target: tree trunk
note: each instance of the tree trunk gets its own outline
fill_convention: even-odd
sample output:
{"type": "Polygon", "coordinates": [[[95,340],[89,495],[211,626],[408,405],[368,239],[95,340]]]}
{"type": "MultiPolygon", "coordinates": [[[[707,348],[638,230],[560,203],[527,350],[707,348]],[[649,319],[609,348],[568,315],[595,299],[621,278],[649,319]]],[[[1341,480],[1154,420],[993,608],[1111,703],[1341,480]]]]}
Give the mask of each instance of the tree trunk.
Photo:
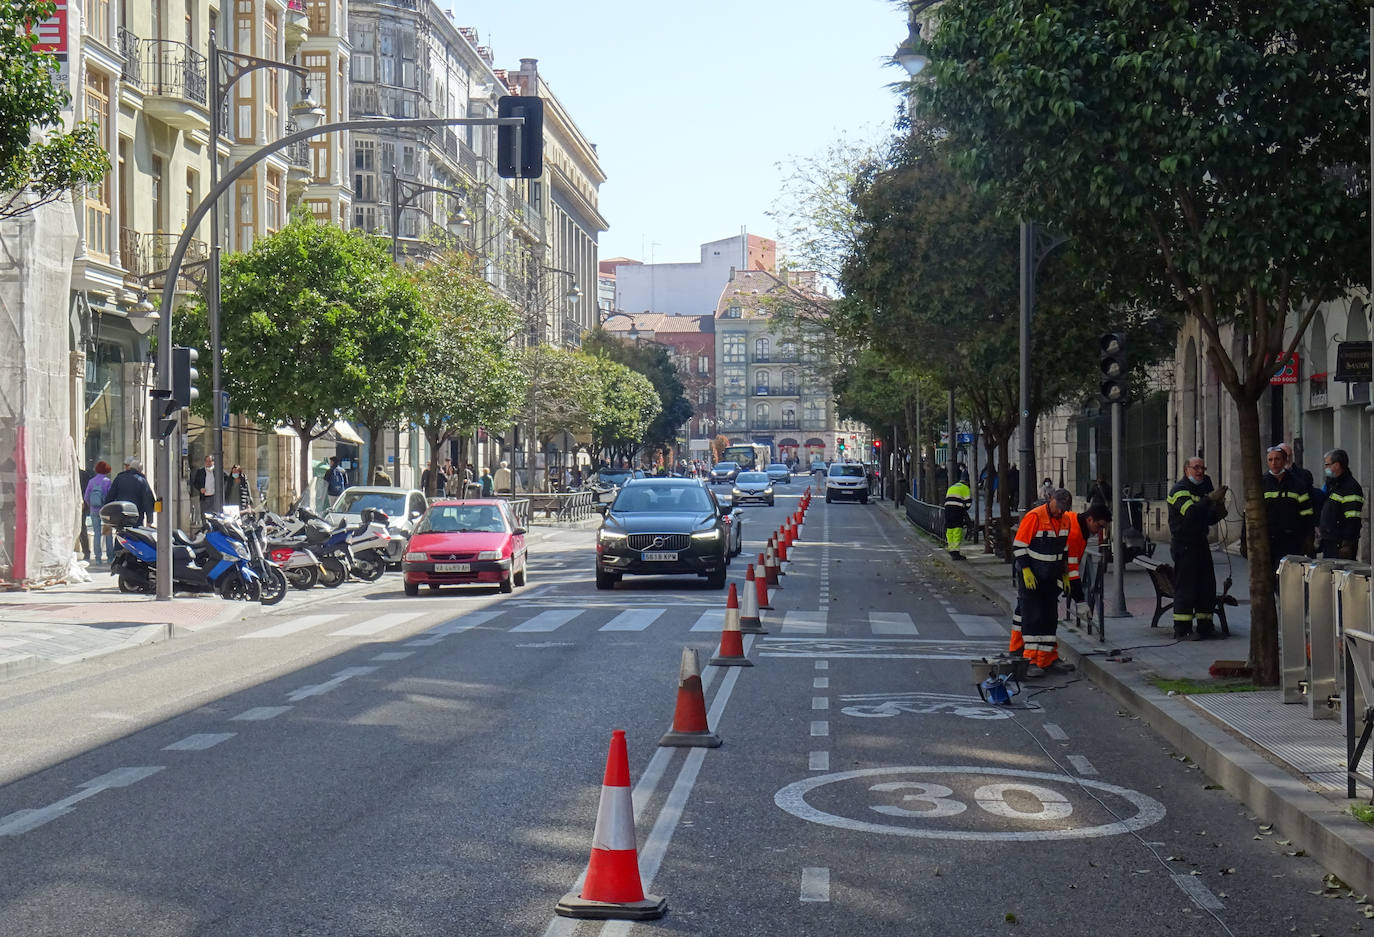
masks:
{"type": "MultiPolygon", "coordinates": [[[[1262,686],[1274,686],[1279,683],[1278,634],[1275,598],[1275,559],[1271,557],[1262,479],[1263,471],[1255,459],[1242,457],[1242,469],[1250,578],[1250,645],[1249,654],[1255,683],[1262,686]]],[[[1262,452],[1258,400],[1235,400],[1238,420],[1240,450],[1242,454],[1262,452]]]]}
{"type": "Polygon", "coordinates": [[[378,456],[379,444],[383,442],[384,436],[384,423],[373,424],[366,421],[360,424],[367,430],[369,437],[369,445],[367,449],[367,459],[361,467],[362,471],[360,478],[362,484],[366,485],[371,483],[374,468],[378,463],[378,456]]]}
{"type": "Polygon", "coordinates": [[[300,440],[298,487],[298,500],[301,505],[314,508],[311,502],[311,484],[313,476],[311,470],[311,453],[312,433],[316,424],[313,420],[303,424],[291,424],[296,431],[300,440]]]}

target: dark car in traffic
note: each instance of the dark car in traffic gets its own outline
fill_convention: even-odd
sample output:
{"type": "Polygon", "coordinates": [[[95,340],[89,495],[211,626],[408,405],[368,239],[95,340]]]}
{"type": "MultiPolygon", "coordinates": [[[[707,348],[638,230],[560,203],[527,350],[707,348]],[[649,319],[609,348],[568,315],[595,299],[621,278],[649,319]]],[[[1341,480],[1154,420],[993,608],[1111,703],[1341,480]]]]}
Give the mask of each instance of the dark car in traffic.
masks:
{"type": "Polygon", "coordinates": [[[724,588],[731,530],[727,521],[731,508],[723,508],[714,496],[696,479],[651,478],[628,481],[607,508],[597,536],[595,567],[597,589],[611,589],[625,575],[695,575],[707,578],[710,588],[724,588]]]}
{"type": "Polygon", "coordinates": [[[718,484],[733,481],[742,469],[739,463],[731,461],[723,461],[715,464],[709,472],[709,479],[712,484],[718,484]]]}

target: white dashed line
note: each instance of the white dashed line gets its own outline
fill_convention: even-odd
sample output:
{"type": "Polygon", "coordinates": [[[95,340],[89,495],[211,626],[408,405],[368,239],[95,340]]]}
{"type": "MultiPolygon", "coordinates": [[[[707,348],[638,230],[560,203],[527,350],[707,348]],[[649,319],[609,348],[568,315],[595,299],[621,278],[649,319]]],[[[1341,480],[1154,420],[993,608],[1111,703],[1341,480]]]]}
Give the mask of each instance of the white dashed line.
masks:
{"type": "Polygon", "coordinates": [[[821,696],[813,697],[811,706],[812,710],[828,710],[830,707],[830,702],[829,697],[821,696]]]}
{"type": "Polygon", "coordinates": [[[1097,775],[1098,771],[1085,756],[1077,755],[1069,755],[1065,757],[1081,775],[1097,775]]]}
{"type": "Polygon", "coordinates": [[[804,867],[802,871],[801,879],[800,900],[804,902],[829,902],[830,896],[829,869],[822,867],[804,867]]]}
{"type": "Polygon", "coordinates": [[[198,751],[205,750],[234,737],[237,733],[202,733],[192,735],[164,747],[162,751],[198,751]]]}
{"type": "Polygon", "coordinates": [[[813,679],[813,689],[824,689],[829,688],[829,677],[817,677],[813,679]]]}
{"type": "Polygon", "coordinates": [[[812,722],[810,728],[810,735],[813,737],[825,737],[829,735],[829,722],[824,720],[812,722]]]}
{"type": "Polygon", "coordinates": [[[829,771],[830,759],[830,755],[829,751],[813,751],[809,753],[808,765],[808,769],[812,771],[829,771]]]}
{"type": "Polygon", "coordinates": [[[272,719],[290,710],[294,707],[286,706],[278,706],[276,707],[258,707],[247,710],[233,717],[229,721],[264,721],[272,719]]]}
{"type": "Polygon", "coordinates": [[[1061,727],[1056,724],[1050,723],[1045,723],[1043,727],[1046,734],[1052,739],[1058,741],[1067,741],[1069,737],[1065,731],[1061,727]]]}

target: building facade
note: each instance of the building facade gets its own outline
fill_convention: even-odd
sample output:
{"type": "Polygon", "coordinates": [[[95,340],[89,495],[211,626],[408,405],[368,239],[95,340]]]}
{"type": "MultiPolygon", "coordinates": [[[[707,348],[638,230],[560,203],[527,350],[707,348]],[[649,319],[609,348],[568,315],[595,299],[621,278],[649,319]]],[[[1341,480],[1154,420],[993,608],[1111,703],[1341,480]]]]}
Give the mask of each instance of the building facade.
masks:
{"type": "Polygon", "coordinates": [[[777,273],[776,241],[743,233],[736,236],[702,244],[700,248],[700,261],[693,263],[626,263],[617,267],[616,308],[629,312],[658,312],[671,315],[694,315],[711,313],[734,270],[755,270],[777,273]]]}
{"type": "Polygon", "coordinates": [[[679,431],[679,438],[685,442],[685,450],[678,458],[710,459],[710,441],[714,438],[718,422],[716,414],[715,317],[711,315],[689,316],[672,316],[651,313],[615,315],[605,321],[604,328],[624,340],[654,342],[668,348],[686,396],[693,406],[693,415],[679,431]]]}

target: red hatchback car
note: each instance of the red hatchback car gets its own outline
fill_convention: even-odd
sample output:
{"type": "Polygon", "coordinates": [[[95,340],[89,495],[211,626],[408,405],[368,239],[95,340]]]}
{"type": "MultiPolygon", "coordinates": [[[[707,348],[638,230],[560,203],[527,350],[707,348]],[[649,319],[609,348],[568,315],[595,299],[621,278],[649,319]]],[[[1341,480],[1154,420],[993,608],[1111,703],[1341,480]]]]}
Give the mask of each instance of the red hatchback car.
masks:
{"type": "Polygon", "coordinates": [[[416,524],[403,559],[404,590],[407,595],[416,596],[422,583],[434,590],[446,585],[492,584],[507,593],[526,583],[527,561],[526,530],[518,525],[507,503],[497,499],[434,500],[416,524]]]}

